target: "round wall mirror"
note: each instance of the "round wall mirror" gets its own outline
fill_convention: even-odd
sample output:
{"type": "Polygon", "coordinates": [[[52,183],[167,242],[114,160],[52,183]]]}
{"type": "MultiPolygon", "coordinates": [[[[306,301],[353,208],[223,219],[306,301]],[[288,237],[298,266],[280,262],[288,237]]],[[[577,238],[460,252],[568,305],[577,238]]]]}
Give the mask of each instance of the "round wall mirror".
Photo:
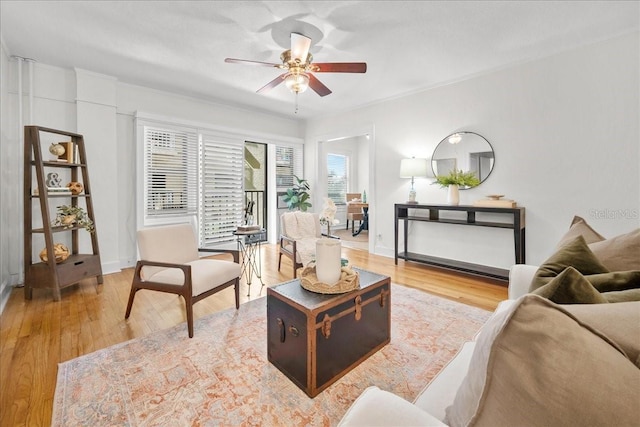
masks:
{"type": "MultiPolygon", "coordinates": [[[[471,171],[475,173],[481,183],[487,179],[493,169],[495,162],[495,158],[493,149],[490,143],[483,137],[477,133],[464,131],[452,134],[443,139],[437,146],[432,154],[431,164],[434,176],[443,175],[448,175],[451,171],[458,170],[465,172],[471,171]]],[[[470,187],[462,187],[459,189],[467,189],[470,187]]]]}

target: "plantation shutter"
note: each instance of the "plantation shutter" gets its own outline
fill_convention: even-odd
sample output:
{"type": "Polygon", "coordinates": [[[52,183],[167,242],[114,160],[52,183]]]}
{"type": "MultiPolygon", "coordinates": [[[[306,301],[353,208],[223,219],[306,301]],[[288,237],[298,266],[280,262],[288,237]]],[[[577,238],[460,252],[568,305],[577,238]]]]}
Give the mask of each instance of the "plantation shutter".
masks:
{"type": "Polygon", "coordinates": [[[219,243],[234,241],[235,237],[233,233],[241,223],[243,217],[244,201],[243,181],[244,141],[209,134],[201,134],[200,199],[200,233],[201,245],[205,247],[219,243]]]}
{"type": "Polygon", "coordinates": [[[295,184],[294,179],[294,174],[302,179],[303,161],[303,149],[299,146],[292,146],[276,145],[276,184],[277,188],[291,188],[295,184]]]}
{"type": "Polygon", "coordinates": [[[198,179],[197,172],[198,136],[196,132],[192,130],[169,127],[144,126],[144,181],[144,210],[146,218],[157,218],[190,215],[195,215],[197,211],[197,199],[198,179]]]}
{"type": "Polygon", "coordinates": [[[348,187],[348,156],[337,154],[327,154],[327,164],[328,180],[327,185],[328,193],[328,197],[337,204],[346,204],[346,194],[348,187]]]}

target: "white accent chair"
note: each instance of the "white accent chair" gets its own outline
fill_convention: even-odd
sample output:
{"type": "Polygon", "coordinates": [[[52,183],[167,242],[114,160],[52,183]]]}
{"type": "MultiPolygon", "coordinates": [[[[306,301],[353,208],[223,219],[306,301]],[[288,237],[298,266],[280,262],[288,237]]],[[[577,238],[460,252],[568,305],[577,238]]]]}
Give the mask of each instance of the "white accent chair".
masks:
{"type": "Polygon", "coordinates": [[[191,224],[180,224],[147,228],[137,231],[137,238],[140,257],[135,269],[125,319],[129,318],[135,295],[140,289],[145,289],[181,295],[185,302],[189,337],[193,338],[193,304],[230,286],[235,287],[235,306],[239,309],[239,279],[241,272],[239,261],[239,254],[237,250],[198,248],[195,234],[191,224]],[[233,261],[214,259],[201,259],[199,252],[218,253],[226,253],[233,256],[233,261]]]}
{"type": "Polygon", "coordinates": [[[297,269],[309,263],[315,254],[315,244],[317,240],[322,237],[321,230],[321,225],[319,219],[319,214],[305,212],[296,211],[283,213],[280,218],[281,226],[281,234],[279,244],[278,271],[280,271],[282,255],[284,255],[290,259],[293,265],[293,277],[297,278],[297,269]]]}

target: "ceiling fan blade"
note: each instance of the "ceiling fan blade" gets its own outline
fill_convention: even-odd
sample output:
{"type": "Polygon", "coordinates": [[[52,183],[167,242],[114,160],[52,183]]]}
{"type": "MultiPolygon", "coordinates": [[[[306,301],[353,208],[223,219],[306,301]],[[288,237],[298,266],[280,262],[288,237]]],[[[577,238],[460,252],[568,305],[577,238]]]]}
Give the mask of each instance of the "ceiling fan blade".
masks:
{"type": "Polygon", "coordinates": [[[301,34],[291,32],[291,60],[299,59],[301,63],[306,62],[307,57],[311,43],[311,39],[301,34]]]}
{"type": "Polygon", "coordinates": [[[308,75],[309,77],[309,85],[316,93],[322,97],[323,97],[332,93],[332,91],[316,78],[316,77],[309,73],[308,75]]]}
{"type": "Polygon", "coordinates": [[[238,63],[252,65],[266,66],[273,67],[277,67],[277,68],[281,66],[281,64],[263,62],[259,61],[247,60],[231,58],[225,58],[225,62],[228,63],[238,63]]]}
{"type": "Polygon", "coordinates": [[[358,63],[313,63],[313,72],[330,72],[353,73],[366,73],[367,68],[367,64],[362,62],[358,63]]]}
{"type": "Polygon", "coordinates": [[[256,93],[263,93],[268,91],[275,87],[284,81],[284,77],[285,77],[287,73],[283,73],[264,86],[258,90],[257,91],[256,93]]]}

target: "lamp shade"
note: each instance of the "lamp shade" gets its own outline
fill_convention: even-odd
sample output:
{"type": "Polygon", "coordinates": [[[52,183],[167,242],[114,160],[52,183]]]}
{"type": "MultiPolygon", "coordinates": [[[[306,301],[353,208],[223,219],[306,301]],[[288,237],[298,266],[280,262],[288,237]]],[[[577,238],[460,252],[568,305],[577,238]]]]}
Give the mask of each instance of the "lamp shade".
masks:
{"type": "Polygon", "coordinates": [[[427,159],[423,158],[410,158],[408,159],[402,159],[400,167],[400,178],[427,177],[428,169],[428,163],[427,159]]]}

